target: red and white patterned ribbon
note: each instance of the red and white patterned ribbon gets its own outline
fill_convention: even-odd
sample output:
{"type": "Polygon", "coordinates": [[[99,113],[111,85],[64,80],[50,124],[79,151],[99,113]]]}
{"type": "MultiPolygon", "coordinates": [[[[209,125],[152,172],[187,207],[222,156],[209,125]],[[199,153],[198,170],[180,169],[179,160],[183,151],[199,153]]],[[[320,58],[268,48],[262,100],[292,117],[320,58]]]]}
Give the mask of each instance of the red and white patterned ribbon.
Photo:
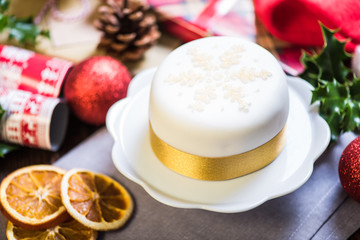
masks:
{"type": "Polygon", "coordinates": [[[69,111],[64,101],[58,98],[52,98],[19,90],[0,87],[0,103],[2,108],[6,110],[5,114],[1,120],[0,129],[0,140],[26,146],[56,151],[60,146],[64,138],[66,131],[69,111]]]}
{"type": "Polygon", "coordinates": [[[0,87],[5,87],[11,89],[18,89],[51,97],[58,97],[63,83],[67,73],[73,65],[73,63],[62,59],[46,56],[24,49],[12,46],[4,45],[0,45],[0,87]]]}

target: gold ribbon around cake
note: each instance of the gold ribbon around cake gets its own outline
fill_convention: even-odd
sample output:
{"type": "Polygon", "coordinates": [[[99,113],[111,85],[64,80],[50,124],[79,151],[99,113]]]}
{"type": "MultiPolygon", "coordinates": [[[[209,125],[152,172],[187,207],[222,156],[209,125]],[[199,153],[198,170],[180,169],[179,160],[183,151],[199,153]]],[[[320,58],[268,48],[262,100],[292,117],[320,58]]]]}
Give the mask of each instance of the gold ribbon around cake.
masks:
{"type": "Polygon", "coordinates": [[[184,152],[169,145],[157,136],[150,125],[150,138],[152,149],[159,160],[167,167],[178,173],[195,179],[206,180],[226,180],[242,176],[258,170],[270,164],[281,152],[285,144],[285,127],[274,137],[269,141],[262,145],[252,150],[240,154],[223,157],[216,157],[214,158],[195,155],[184,152]]]}

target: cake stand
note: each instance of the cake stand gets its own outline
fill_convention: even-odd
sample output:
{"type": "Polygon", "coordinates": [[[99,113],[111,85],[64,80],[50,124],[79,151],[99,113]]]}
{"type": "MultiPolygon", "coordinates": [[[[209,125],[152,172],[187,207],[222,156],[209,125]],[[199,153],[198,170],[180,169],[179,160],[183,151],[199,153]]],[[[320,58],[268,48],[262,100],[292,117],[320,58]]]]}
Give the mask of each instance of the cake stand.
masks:
{"type": "Polygon", "coordinates": [[[330,131],[326,122],[319,116],[317,104],[310,105],[312,86],[303,80],[298,78],[288,77],[288,81],[290,101],[290,110],[287,125],[287,138],[285,147],[279,156],[269,165],[264,168],[245,176],[223,181],[208,181],[198,180],[183,176],[169,169],[158,160],[152,151],[149,140],[149,128],[148,111],[150,87],[151,81],[156,69],[152,68],[139,73],[130,83],[127,97],[117,102],[109,109],[106,121],[107,129],[115,140],[112,152],[112,156],[114,164],[118,170],[129,179],[140,185],[155,199],[170,206],[182,208],[194,208],[220,212],[242,212],[256,207],[270,199],[282,196],[296,190],[307,181],[313,170],[313,164],[326,148],[330,140],[330,131]]]}

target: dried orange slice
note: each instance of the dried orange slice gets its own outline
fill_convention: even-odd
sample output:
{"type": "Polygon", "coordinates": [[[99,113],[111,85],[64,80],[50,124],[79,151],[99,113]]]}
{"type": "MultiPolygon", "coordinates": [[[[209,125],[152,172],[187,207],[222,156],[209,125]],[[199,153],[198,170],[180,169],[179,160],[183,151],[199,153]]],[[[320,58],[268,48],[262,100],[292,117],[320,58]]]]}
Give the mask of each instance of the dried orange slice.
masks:
{"type": "Polygon", "coordinates": [[[85,227],[76,221],[72,220],[63,223],[59,225],[48,229],[40,230],[31,230],[25,229],[21,227],[16,226],[9,221],[7,225],[6,233],[8,240],[18,240],[22,239],[33,240],[95,240],[97,237],[97,232],[85,227]]]}
{"type": "Polygon", "coordinates": [[[133,210],[133,202],[131,197],[127,190],[115,180],[105,175],[82,169],[72,169],[64,175],[61,185],[61,194],[63,203],[70,215],[76,220],[85,226],[99,231],[112,230],[121,227],[130,217],[133,210]]]}
{"type": "Polygon", "coordinates": [[[2,206],[2,212],[8,219],[17,225],[29,229],[41,229],[55,226],[69,218],[66,209],[63,205],[61,200],[60,189],[62,177],[66,173],[63,169],[49,165],[32,165],[34,166],[25,167],[17,170],[8,175],[1,183],[0,188],[0,202],[2,206]]]}

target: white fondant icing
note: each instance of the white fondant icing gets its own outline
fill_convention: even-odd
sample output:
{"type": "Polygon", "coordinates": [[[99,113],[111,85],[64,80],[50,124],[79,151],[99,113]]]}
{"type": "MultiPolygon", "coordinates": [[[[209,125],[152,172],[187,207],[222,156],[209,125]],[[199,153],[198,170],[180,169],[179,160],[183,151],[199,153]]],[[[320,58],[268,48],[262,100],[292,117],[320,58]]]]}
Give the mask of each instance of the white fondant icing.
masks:
{"type": "Polygon", "coordinates": [[[206,157],[220,157],[238,154],[258,147],[273,138],[284,126],[287,120],[289,103],[286,77],[277,60],[266,50],[252,42],[235,37],[207,37],[184,44],[169,54],[159,66],[152,82],[150,97],[149,116],[152,127],[157,136],[170,145],[185,152],[206,157]]]}

